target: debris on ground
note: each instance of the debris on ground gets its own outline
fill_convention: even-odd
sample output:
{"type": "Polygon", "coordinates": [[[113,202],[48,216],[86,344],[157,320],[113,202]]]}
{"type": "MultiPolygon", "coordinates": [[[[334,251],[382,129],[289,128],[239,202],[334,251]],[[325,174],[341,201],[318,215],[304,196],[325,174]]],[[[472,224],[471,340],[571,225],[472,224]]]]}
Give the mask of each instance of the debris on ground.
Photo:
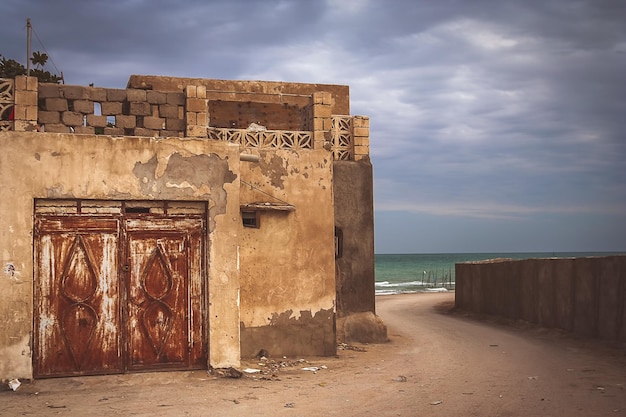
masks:
{"type": "Polygon", "coordinates": [[[236,378],[234,379],[240,378],[244,375],[243,374],[242,372],[232,367],[228,367],[230,368],[210,368],[208,372],[210,374],[218,377],[229,378],[236,378]]]}
{"type": "Polygon", "coordinates": [[[14,379],[9,380],[8,385],[9,388],[13,391],[15,391],[20,387],[21,383],[18,378],[14,378],[14,379]]]}
{"type": "Polygon", "coordinates": [[[361,352],[365,352],[367,351],[363,348],[357,346],[351,345],[349,345],[345,343],[340,343],[337,347],[338,350],[349,350],[361,352]]]}

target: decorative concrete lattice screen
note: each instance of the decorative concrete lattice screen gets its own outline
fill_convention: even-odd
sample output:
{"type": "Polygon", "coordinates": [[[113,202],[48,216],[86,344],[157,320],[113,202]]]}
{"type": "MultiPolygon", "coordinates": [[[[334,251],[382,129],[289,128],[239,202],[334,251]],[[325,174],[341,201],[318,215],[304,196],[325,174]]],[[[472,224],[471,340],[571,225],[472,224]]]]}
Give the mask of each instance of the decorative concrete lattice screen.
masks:
{"type": "Polygon", "coordinates": [[[13,130],[13,122],[9,120],[9,116],[11,112],[14,105],[14,80],[8,79],[0,78],[0,131],[6,131],[13,130]]]}
{"type": "Polygon", "coordinates": [[[312,132],[304,131],[294,131],[264,130],[256,131],[244,129],[229,129],[213,128],[209,127],[207,131],[209,139],[227,141],[237,143],[246,148],[261,148],[284,149],[312,149],[312,132]]]}
{"type": "Polygon", "coordinates": [[[354,160],[353,128],[352,123],[353,118],[350,116],[332,116],[332,151],[334,160],[354,160]]]}

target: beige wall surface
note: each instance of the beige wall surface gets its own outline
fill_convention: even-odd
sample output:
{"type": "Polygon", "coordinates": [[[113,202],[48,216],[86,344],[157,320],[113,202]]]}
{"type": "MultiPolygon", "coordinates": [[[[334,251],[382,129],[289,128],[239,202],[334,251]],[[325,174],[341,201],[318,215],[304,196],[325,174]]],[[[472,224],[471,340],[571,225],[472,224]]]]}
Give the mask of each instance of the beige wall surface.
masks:
{"type": "Polygon", "coordinates": [[[239,146],[223,142],[170,138],[166,139],[24,132],[0,132],[0,176],[0,255],[3,272],[0,276],[0,380],[32,377],[32,362],[31,347],[33,300],[33,207],[35,198],[137,200],[188,200],[209,201],[208,269],[209,362],[213,367],[236,366],[239,362],[239,314],[237,306],[239,299],[238,244],[237,239],[241,226],[239,211],[239,146]]]}
{"type": "Polygon", "coordinates": [[[501,259],[456,264],[456,307],[473,313],[486,314],[535,323],[545,327],[560,328],[582,336],[609,340],[626,341],[626,256],[530,259],[521,260],[501,259]]]}
{"type": "Polygon", "coordinates": [[[334,324],[335,278],[334,255],[334,219],[332,185],[332,157],[328,151],[322,149],[301,151],[253,151],[261,157],[258,163],[242,163],[241,186],[242,203],[287,203],[295,207],[295,211],[260,210],[260,228],[243,227],[240,233],[241,257],[241,348],[243,357],[255,356],[262,348],[272,355],[308,354],[321,355],[334,354],[336,347],[334,324]]]}

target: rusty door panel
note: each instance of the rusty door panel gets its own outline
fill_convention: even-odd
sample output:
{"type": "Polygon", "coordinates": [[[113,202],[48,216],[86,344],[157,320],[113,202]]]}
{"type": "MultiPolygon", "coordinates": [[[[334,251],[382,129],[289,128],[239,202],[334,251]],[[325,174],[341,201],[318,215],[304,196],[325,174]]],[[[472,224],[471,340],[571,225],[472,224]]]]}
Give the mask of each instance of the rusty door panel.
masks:
{"type": "Polygon", "coordinates": [[[93,232],[94,219],[91,219],[85,232],[80,222],[55,221],[52,228],[50,222],[38,222],[36,230],[36,271],[34,333],[35,362],[34,367],[35,376],[56,376],[119,372],[122,368],[121,356],[119,296],[117,269],[119,235],[116,228],[111,230],[108,219],[99,229],[108,231],[93,232]],[[64,232],[58,233],[57,225],[63,226],[64,232]]]}
{"type": "Polygon", "coordinates": [[[200,264],[193,261],[193,255],[199,255],[199,251],[192,252],[192,247],[201,247],[202,221],[162,219],[147,221],[127,221],[128,237],[128,279],[127,286],[128,304],[128,368],[134,370],[147,370],[163,368],[183,369],[204,367],[204,354],[202,333],[194,329],[202,329],[201,305],[199,301],[201,286],[197,285],[201,276],[200,264]]]}
{"type": "Polygon", "coordinates": [[[203,279],[203,259],[206,230],[204,217],[128,216],[121,215],[105,217],[78,215],[58,216],[47,214],[37,214],[35,221],[35,277],[33,366],[35,377],[82,375],[165,369],[205,369],[208,352],[205,325],[207,319],[203,295],[207,289],[203,279]]]}

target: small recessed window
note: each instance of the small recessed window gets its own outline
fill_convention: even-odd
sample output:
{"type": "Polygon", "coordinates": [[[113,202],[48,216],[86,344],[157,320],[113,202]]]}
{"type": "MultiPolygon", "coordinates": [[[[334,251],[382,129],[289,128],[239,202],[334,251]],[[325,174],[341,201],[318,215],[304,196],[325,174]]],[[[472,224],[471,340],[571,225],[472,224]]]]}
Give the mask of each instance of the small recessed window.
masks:
{"type": "Polygon", "coordinates": [[[243,224],[244,227],[259,228],[260,226],[259,212],[257,211],[243,211],[241,212],[242,216],[242,220],[243,224]]]}

